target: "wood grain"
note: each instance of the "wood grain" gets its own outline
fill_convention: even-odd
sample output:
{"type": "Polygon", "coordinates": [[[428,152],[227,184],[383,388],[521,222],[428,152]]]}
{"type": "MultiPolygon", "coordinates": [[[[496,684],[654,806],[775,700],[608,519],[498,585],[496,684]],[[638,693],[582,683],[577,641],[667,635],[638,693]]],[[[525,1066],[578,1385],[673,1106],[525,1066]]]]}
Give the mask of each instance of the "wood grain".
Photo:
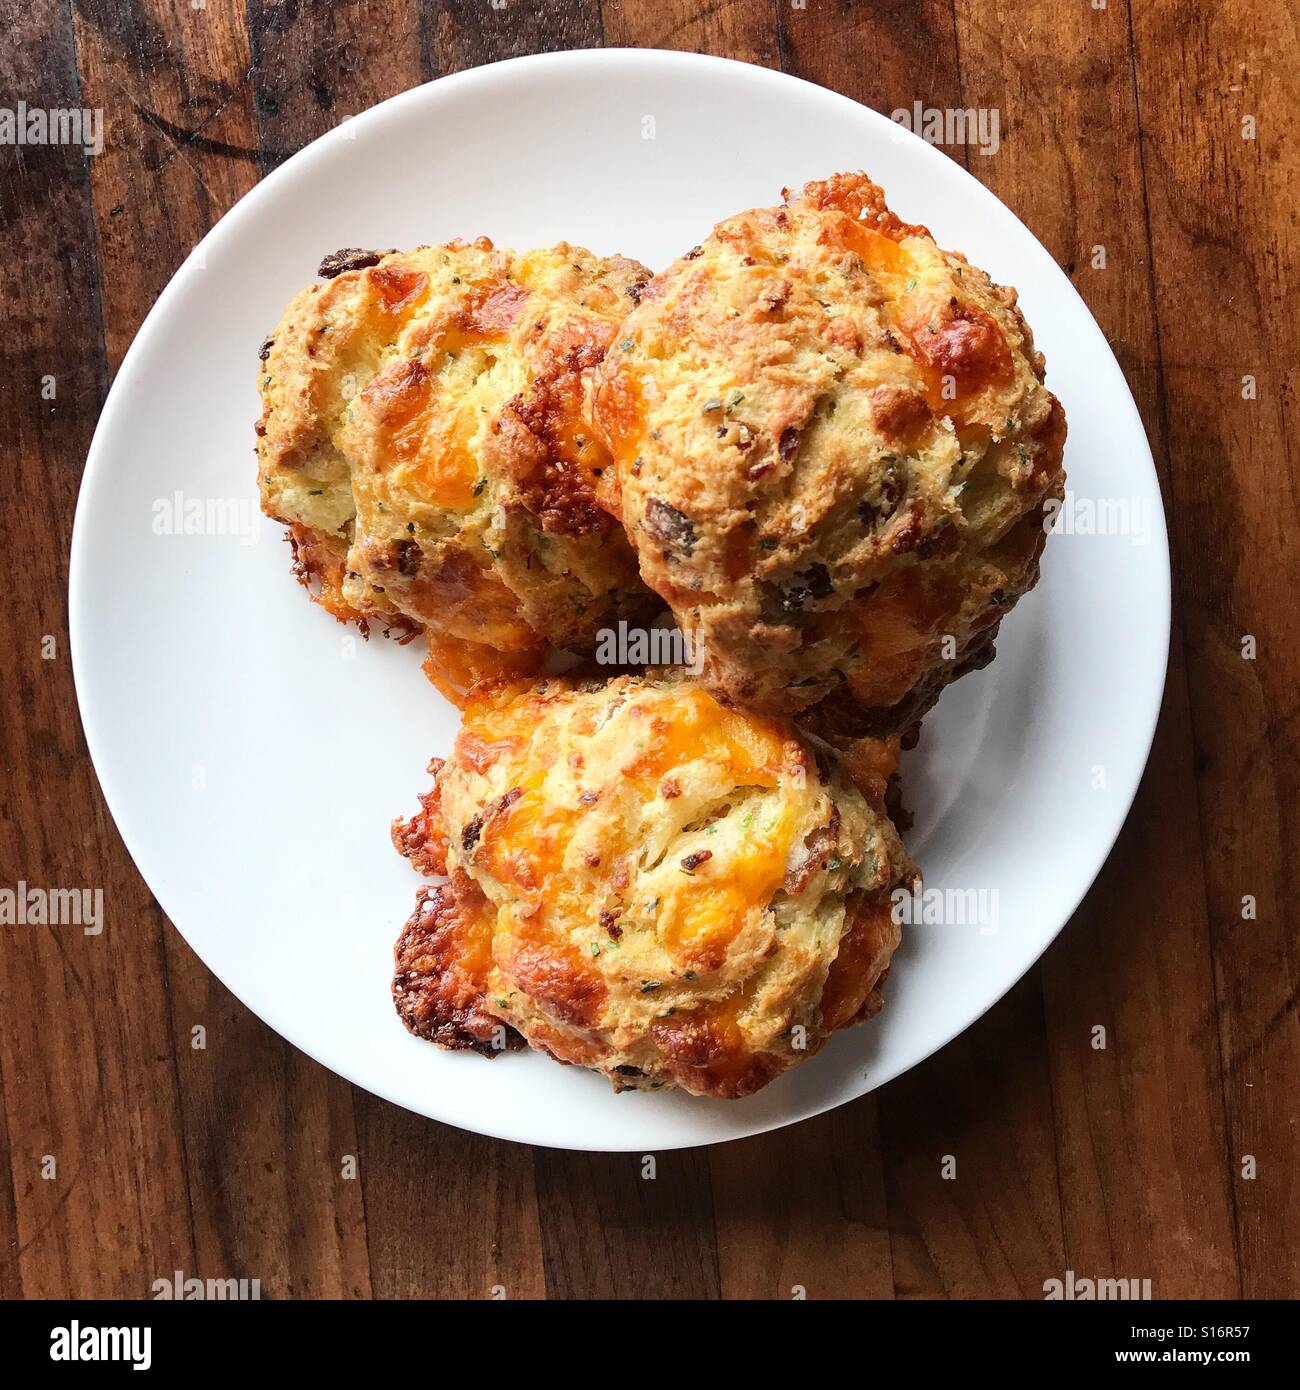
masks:
{"type": "Polygon", "coordinates": [[[1293,444],[1300,337],[1292,307],[1297,287],[1294,151],[1300,128],[1296,16],[1250,2],[1226,13],[1134,7],[1132,23],[1163,385],[1162,418],[1169,446],[1173,540],[1180,560],[1180,603],[1213,970],[1213,999],[1198,1000],[1197,1023],[1217,1038],[1225,1086],[1227,1153],[1243,1293],[1295,1297],[1300,1271],[1300,1170],[1297,1166],[1295,1083],[1300,1061],[1296,885],[1299,866],[1300,675],[1300,536],[1296,535],[1298,457],[1293,444]],[[1254,920],[1242,916],[1247,895],[1258,904],[1254,920]],[[1257,1177],[1241,1176],[1247,1155],[1254,1158],[1257,1177]],[[1244,637],[1254,637],[1258,655],[1243,656],[1244,637]]]}
{"type": "Polygon", "coordinates": [[[702,4],[687,0],[658,0],[652,4],[642,0],[602,0],[601,9],[606,43],[611,46],[651,48],[702,52],[772,67],[777,65],[778,47],[773,8],[753,0],[711,0],[702,4]]]}
{"type": "Polygon", "coordinates": [[[435,70],[439,75],[527,54],[601,46],[601,12],[595,0],[544,0],[531,4],[508,3],[495,5],[478,0],[431,0],[428,16],[428,49],[435,70]]]}
{"type": "Polygon", "coordinates": [[[5,716],[0,726],[0,882],[103,888],[105,932],[9,927],[0,941],[0,1296],[142,1295],[170,1273],[260,1279],[265,1297],[1041,1297],[1044,1279],[1076,1273],[1151,1279],[1156,1296],[1300,1295],[1300,1200],[1294,1094],[1300,1077],[1295,903],[1300,787],[1300,555],[1293,422],[1297,388],[1295,144],[1300,117],[1295,16],[1255,0],[1231,7],[947,0],[397,0],[201,2],[1,0],[0,90],[32,104],[103,107],[109,136],[97,159],[66,148],[0,148],[0,301],[6,306],[0,439],[15,596],[0,612],[5,716]],[[348,116],[430,77],[525,53],[604,44],[685,48],[782,68],[886,112],[913,104],[998,109],[999,151],[949,150],[1029,224],[1088,300],[1129,379],[1158,458],[1175,560],[1175,624],[1162,720],[1136,807],[1103,874],[1056,945],[998,1006],[940,1054],[872,1096],[799,1127],[712,1149],[639,1156],[534,1151],[438,1126],[353,1089],[274,1036],[215,981],[163,918],[118,841],[85,753],[67,658],[66,554],[81,463],[108,383],[146,312],[191,246],[261,175],[348,116]]]}
{"type": "Polygon", "coordinates": [[[357,113],[431,77],[420,11],[396,0],[359,0],[339,5],[279,3],[275,0],[252,0],[248,7],[248,36],[252,57],[251,78],[264,171],[279,164],[288,156],[357,113]]]}
{"type": "Polygon", "coordinates": [[[792,1128],[710,1149],[720,1288],[724,1297],[775,1299],[831,1297],[893,1298],[894,1282],[877,1105],[869,1096],[792,1128]]]}
{"type": "MultiPolygon", "coordinates": [[[[74,928],[5,927],[0,954],[0,993],[5,1001],[0,1038],[0,1078],[7,1117],[6,1284],[30,1298],[68,1293],[142,1296],[153,1268],[191,1266],[193,1249],[177,1075],[169,1030],[162,927],[96,792],[76,710],[67,642],[67,551],[80,468],[107,382],[98,300],[100,280],[85,158],[79,147],[5,148],[0,165],[5,254],[0,260],[0,300],[6,307],[0,421],[6,500],[13,529],[9,559],[25,590],[0,612],[0,645],[4,651],[3,821],[0,825],[0,872],[4,883],[97,889],[103,893],[103,931],[93,936],[74,928]]],[[[7,15],[1,88],[46,107],[81,105],[72,30],[63,11],[40,6],[7,15]]]]}

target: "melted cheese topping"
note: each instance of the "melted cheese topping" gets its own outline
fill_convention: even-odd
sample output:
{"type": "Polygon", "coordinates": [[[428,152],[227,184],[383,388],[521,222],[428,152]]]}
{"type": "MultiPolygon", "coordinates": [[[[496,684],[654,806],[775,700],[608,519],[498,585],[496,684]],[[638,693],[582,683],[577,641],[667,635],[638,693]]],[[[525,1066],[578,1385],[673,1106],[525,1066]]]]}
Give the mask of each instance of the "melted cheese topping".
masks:
{"type": "Polygon", "coordinates": [[[544,656],[544,647],[526,648],[507,651],[430,630],[428,634],[428,655],[422,666],[426,676],[445,697],[459,709],[464,709],[471,691],[480,683],[523,678],[536,674],[540,670],[544,656]]]}
{"type": "Polygon", "coordinates": [[[927,403],[937,417],[947,416],[960,424],[981,391],[1012,376],[1013,367],[1009,345],[991,316],[966,301],[950,270],[930,246],[918,246],[919,259],[895,239],[851,221],[839,228],[843,240],[888,290],[882,309],[889,326],[895,330],[921,379],[927,403]]]}
{"type": "Polygon", "coordinates": [[[775,786],[787,756],[787,743],[775,724],[725,707],[702,687],[692,687],[679,693],[671,705],[670,717],[650,715],[650,735],[645,750],[627,766],[627,774],[645,787],[696,758],[714,762],[739,786],[775,786]]]}
{"type": "MultiPolygon", "coordinates": [[[[775,788],[794,771],[800,752],[776,725],[721,706],[705,689],[693,687],[641,696],[620,713],[629,744],[616,785],[574,786],[551,765],[538,765],[529,736],[547,716],[540,702],[530,695],[504,702],[499,693],[468,702],[460,752],[469,747],[496,749],[503,764],[495,772],[510,787],[506,799],[484,827],[475,863],[531,904],[526,919],[534,929],[587,916],[582,900],[591,890],[573,849],[586,813],[604,797],[631,791],[645,807],[664,796],[665,785],[692,763],[709,764],[715,780],[732,788],[775,788]],[[584,807],[583,794],[599,793],[584,807]]],[[[775,810],[757,809],[744,836],[724,858],[707,855],[695,872],[681,871],[675,862],[656,904],[655,927],[659,941],[676,961],[718,960],[745,925],[766,907],[783,882],[797,824],[797,804],[776,800],[775,810]]],[[[637,853],[634,818],[626,816],[613,835],[603,832],[603,856],[608,864],[637,853]]]]}
{"type": "Polygon", "coordinates": [[[450,511],[465,512],[473,506],[475,486],[479,476],[478,458],[471,442],[478,424],[465,404],[448,411],[445,399],[432,397],[419,417],[393,441],[394,456],[414,465],[408,477],[419,500],[450,511]]]}
{"type": "Polygon", "coordinates": [[[898,276],[911,275],[913,271],[913,263],[898,241],[849,219],[840,225],[844,243],[861,257],[864,265],[874,273],[898,276]]]}
{"type": "Polygon", "coordinates": [[[426,296],[429,286],[429,278],[426,273],[411,268],[389,265],[380,265],[370,273],[370,283],[377,289],[382,309],[390,315],[405,318],[426,296]]]}
{"type": "Polygon", "coordinates": [[[645,426],[645,405],[637,375],[624,364],[616,374],[604,381],[597,391],[596,402],[597,420],[611,451],[614,467],[604,470],[596,490],[597,501],[616,516],[620,514],[622,476],[635,463],[645,426]]]}
{"type": "Polygon", "coordinates": [[[782,804],[772,822],[754,831],[743,853],[716,868],[710,860],[696,870],[697,881],[674,882],[661,902],[658,920],[661,940],[675,960],[710,959],[723,952],[755,912],[764,908],[783,882],[793,836],[795,815],[791,806],[782,804]]]}

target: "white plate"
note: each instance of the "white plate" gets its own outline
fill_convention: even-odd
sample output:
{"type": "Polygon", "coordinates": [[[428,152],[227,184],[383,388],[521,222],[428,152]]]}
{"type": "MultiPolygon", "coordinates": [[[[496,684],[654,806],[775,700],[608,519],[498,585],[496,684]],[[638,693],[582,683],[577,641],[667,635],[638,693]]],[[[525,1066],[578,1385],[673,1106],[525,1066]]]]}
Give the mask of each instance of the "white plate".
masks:
{"type": "MultiPolygon", "coordinates": [[[[675,52],[586,51],[515,60],[453,76],[393,98],[314,143],[261,183],[215,227],[177,273],[140,330],[108,399],[86,466],[72,547],[70,606],[74,670],[86,735],[105,795],[128,849],[163,909],[210,968],[260,1017],[308,1054],[368,1090],[434,1118],[498,1137],[571,1148],[648,1151],[736,1138],[793,1122],[864,1094],[932,1053],[994,1004],[1050,943],[1092,882],[1124,821],[1148,753],[1163,687],[1169,620],[1168,554],[1157,480],[1134,403],[1104,337],[1068,280],[1018,219],[954,162],[881,116],[820,88],[759,68],[675,52]],[[978,921],[910,928],[888,984],[885,1012],[750,1100],[714,1103],[678,1095],[612,1094],[603,1079],[532,1054],[494,1060],[442,1052],[404,1032],[389,1000],[392,943],[413,902],[418,881],[389,845],[389,819],[414,807],[429,756],[447,751],[458,720],[421,675],[416,647],[357,640],[303,597],[277,526],[258,519],[245,534],[220,534],[221,501],[235,520],[258,516],[252,443],[257,345],[324,253],[342,245],[403,246],[482,234],[521,248],[567,239],[662,267],[729,213],[777,201],[782,186],[862,166],[883,184],[895,209],[1019,290],[1069,418],[1069,487],[1083,501],[1131,499],[1149,536],[1055,535],[1047,547],[1042,585],[1005,622],[997,662],[947,692],[905,767],[907,795],[919,815],[909,842],[933,889],[988,890],[978,921]],[[184,534],[176,493],[205,510],[209,534],[184,534]]],[[[107,908],[109,932],[139,929],[118,903],[107,908]]]]}

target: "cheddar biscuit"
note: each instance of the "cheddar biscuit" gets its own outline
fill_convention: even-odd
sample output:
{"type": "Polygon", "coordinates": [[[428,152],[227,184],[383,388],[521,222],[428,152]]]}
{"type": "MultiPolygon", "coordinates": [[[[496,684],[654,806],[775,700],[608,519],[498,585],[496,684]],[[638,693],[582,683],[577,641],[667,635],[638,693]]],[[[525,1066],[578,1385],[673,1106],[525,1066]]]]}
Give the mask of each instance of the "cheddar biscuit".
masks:
{"type": "Polygon", "coordinates": [[[424,892],[398,946],[394,996],[406,1025],[444,1046],[500,1050],[519,1036],[535,1049],[606,1074],[618,1089],[679,1087],[692,1093],[727,1098],[747,1095],[820,1048],[833,1029],[867,1018],[881,1006],[881,982],[900,938],[889,894],[916,874],[880,801],[855,788],[833,753],[781,720],[756,717],[728,707],[687,675],[653,673],[608,681],[580,676],[479,687],[466,706],[464,727],[419,814],[394,826],[394,841],[419,867],[449,872],[449,882],[424,892]]]}
{"type": "Polygon", "coordinates": [[[620,614],[643,611],[648,595],[638,580],[635,559],[618,523],[596,504],[593,489],[609,459],[590,422],[591,374],[648,270],[622,257],[602,258],[567,244],[519,255],[483,239],[394,253],[340,252],[321,267],[331,279],[300,292],[263,350],[258,448],[263,508],[289,526],[301,572],[324,604],[342,618],[375,616],[430,633],[433,673],[467,685],[492,654],[532,658],[548,645],[590,651],[598,629],[620,614]]]}
{"type": "Polygon", "coordinates": [[[806,187],[779,207],[751,210],[720,224],[705,242],[646,285],[599,370],[596,413],[617,467],[601,484],[603,500],[622,518],[638,554],[642,576],[704,646],[706,682],[738,701],[767,712],[806,715],[815,728],[843,737],[902,731],[916,721],[950,679],[989,660],[999,620],[1037,580],[1045,502],[1063,494],[1064,412],[1044,383],[1044,365],[1011,291],[890,212],[878,187],[862,174],[844,174],[806,187]]]}

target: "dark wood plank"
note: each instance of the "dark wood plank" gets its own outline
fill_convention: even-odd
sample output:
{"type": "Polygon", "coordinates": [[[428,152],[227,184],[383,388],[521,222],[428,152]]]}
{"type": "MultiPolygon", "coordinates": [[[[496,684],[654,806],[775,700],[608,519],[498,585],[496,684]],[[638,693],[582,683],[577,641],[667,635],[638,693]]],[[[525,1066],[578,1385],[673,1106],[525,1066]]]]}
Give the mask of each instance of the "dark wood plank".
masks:
{"type": "Polygon", "coordinates": [[[891,1298],[895,1294],[876,1100],[870,1096],[787,1129],[713,1148],[709,1151],[716,1226],[720,1288],[726,1298],[891,1298]]]}
{"type": "Polygon", "coordinates": [[[168,974],[185,1116],[185,1146],[199,1270],[206,1277],[260,1279],[263,1297],[369,1297],[371,1292],[363,1184],[366,1167],[352,1111],[352,1087],[277,1037],[222,986],[169,926],[168,974]],[[192,1047],[195,1027],[205,1030],[204,1047],[192,1047]]]}
{"type": "Polygon", "coordinates": [[[145,314],[199,238],[259,179],[257,140],[248,81],[250,57],[241,15],[225,7],[197,9],[151,0],[124,8],[110,0],[84,0],[75,11],[78,67],[86,98],[106,110],[107,135],[104,153],[92,162],[92,189],[109,369],[114,373],[145,314]]]}
{"type": "Polygon", "coordinates": [[[293,153],[352,116],[431,77],[419,7],[397,0],[358,0],[337,4],[286,4],[278,0],[248,0],[248,26],[263,171],[269,171],[293,153]]]}
{"type": "Polygon", "coordinates": [[[10,1111],[5,1099],[2,1074],[0,1074],[0,1246],[4,1251],[4,1258],[0,1262],[0,1299],[11,1301],[22,1298],[23,1292],[19,1256],[18,1216],[13,1181],[13,1158],[9,1136],[10,1111]]]}
{"type": "MultiPolygon", "coordinates": [[[[800,10],[783,0],[777,0],[782,69],[839,92],[886,115],[901,107],[910,110],[915,99],[938,107],[957,106],[960,93],[959,65],[951,0],[883,0],[813,0],[800,10]]],[[[966,151],[960,148],[946,151],[962,163],[966,151]]]]}
{"type": "Polygon", "coordinates": [[[1296,1161],[1295,1080],[1300,1072],[1296,885],[1300,864],[1300,753],[1297,690],[1300,685],[1300,536],[1295,528],[1298,463],[1293,438],[1300,336],[1293,309],[1298,285],[1293,151],[1300,132],[1294,15],[1255,0],[1222,10],[1131,7],[1153,253],[1156,321],[1162,350],[1174,525],[1195,754],[1228,1134],[1221,1162],[1233,1195],[1243,1294],[1294,1298],[1300,1291],[1300,1168],[1296,1161]],[[1254,660],[1242,657],[1246,635],[1257,643],[1254,660]],[[1247,894],[1257,903],[1254,919],[1242,917],[1247,894]],[[1254,1157],[1257,1177],[1243,1177],[1245,1157],[1254,1157]],[[1245,377],[1255,378],[1254,399],[1243,395],[1245,377]]]}
{"type": "Polygon", "coordinates": [[[548,1296],[580,1299],[715,1298],[720,1294],[706,1149],[694,1149],[642,1155],[581,1153],[537,1148],[534,1161],[548,1296]]]}
{"type": "Polygon", "coordinates": [[[601,46],[602,38],[600,11],[597,0],[533,0],[528,5],[511,2],[494,8],[490,0],[424,0],[428,32],[426,51],[431,71],[439,75],[528,54],[601,46]]]}
{"type": "MultiPolygon", "coordinates": [[[[102,892],[102,933],[88,936],[78,925],[5,926],[0,965],[4,1026],[0,1028],[0,1071],[6,1115],[5,1285],[27,1297],[82,1296],[143,1297],[159,1272],[194,1262],[160,925],[107,817],[84,748],[71,676],[65,607],[67,546],[81,466],[105,387],[87,157],[80,147],[55,146],[0,149],[0,214],[6,254],[0,260],[0,295],[8,327],[0,352],[0,460],[10,527],[11,596],[0,612],[5,718],[0,723],[0,883],[102,892]]],[[[9,7],[0,59],[0,88],[42,108],[82,107],[69,14],[53,6],[9,7]]]]}
{"type": "Polygon", "coordinates": [[[778,48],[774,7],[770,0],[716,0],[702,4],[694,0],[600,0],[606,44],[612,47],[639,47],[693,51],[774,67],[778,65],[778,48]]]}
{"type": "MultiPolygon", "coordinates": [[[[356,1090],[355,1101],[365,1172],[366,1218],[374,1296],[384,1298],[541,1298],[547,1295],[531,1149],[440,1125],[356,1090]]],[[[462,1059],[468,1064],[491,1065],[468,1055],[462,1059]]]]}
{"type": "Polygon", "coordinates": [[[1039,982],[1032,971],[993,1009],[943,1051],[886,1087],[879,1095],[884,1148],[895,1289],[897,1297],[1042,1298],[1043,1282],[1065,1269],[1057,1164],[1039,982]]]}
{"type": "MultiPolygon", "coordinates": [[[[162,976],[169,989],[172,1042],[183,1102],[185,1158],[198,1269],[167,1265],[211,1277],[259,1278],[266,1296],[344,1296],[369,1293],[364,1214],[358,1182],[341,1179],[342,1155],[356,1151],[348,1085],[296,1052],[237,1004],[168,925],[162,976]],[[193,1029],[204,1029],[206,1047],[192,1047],[193,1029]]],[[[93,167],[92,186],[104,275],[101,293],[111,365],[116,365],[146,310],[179,262],[211,225],[259,177],[248,43],[241,12],[225,7],[198,10],[150,1],[126,11],[96,4],[83,5],[77,16],[78,61],[85,97],[112,112],[111,141],[93,167]]]]}
{"type": "Polygon", "coordinates": [[[1237,1297],[1240,1288],[1227,1167],[1213,988],[1202,881],[1185,869],[1200,859],[1190,768],[1185,673],[1176,657],[1150,767],[1124,833],[1097,884],[1044,963],[1053,1089],[1069,1267],[1089,1277],[1150,1278],[1155,1297],[1237,1297]],[[1094,1046],[1095,1028],[1104,1028],[1104,1050],[1094,1046]]]}

